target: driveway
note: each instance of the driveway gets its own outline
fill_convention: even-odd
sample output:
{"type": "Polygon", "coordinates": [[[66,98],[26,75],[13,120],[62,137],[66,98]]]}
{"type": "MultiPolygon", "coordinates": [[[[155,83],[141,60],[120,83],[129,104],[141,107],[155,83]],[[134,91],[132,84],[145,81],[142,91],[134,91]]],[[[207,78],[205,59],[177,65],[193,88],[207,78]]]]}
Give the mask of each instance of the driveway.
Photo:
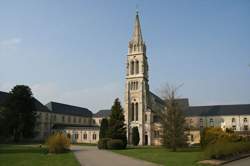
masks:
{"type": "Polygon", "coordinates": [[[93,146],[79,146],[73,145],[71,148],[71,149],[74,153],[78,161],[80,162],[81,166],[157,166],[157,165],[152,163],[141,160],[136,159],[121,155],[105,150],[98,150],[97,147],[93,146]]]}
{"type": "Polygon", "coordinates": [[[249,166],[250,164],[250,157],[246,158],[234,161],[224,165],[222,166],[249,166]]]}

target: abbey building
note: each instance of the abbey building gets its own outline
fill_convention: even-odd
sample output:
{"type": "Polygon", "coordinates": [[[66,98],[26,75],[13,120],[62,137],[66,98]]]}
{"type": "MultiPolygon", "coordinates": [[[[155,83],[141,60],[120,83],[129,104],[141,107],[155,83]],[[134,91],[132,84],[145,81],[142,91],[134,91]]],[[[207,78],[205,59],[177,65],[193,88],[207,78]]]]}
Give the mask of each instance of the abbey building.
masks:
{"type": "MultiPolygon", "coordinates": [[[[162,145],[162,127],[159,120],[157,111],[164,111],[164,101],[159,97],[150,91],[149,84],[149,77],[148,72],[149,68],[146,50],[146,45],[143,39],[138,12],[136,15],[134,28],[131,40],[129,41],[126,67],[125,86],[124,112],[127,131],[128,144],[131,144],[132,134],[132,127],[138,127],[140,136],[140,145],[162,145]]],[[[44,140],[51,134],[54,132],[63,132],[70,138],[73,143],[97,143],[99,139],[99,130],[101,122],[103,118],[109,118],[111,111],[109,110],[101,110],[95,113],[86,108],[79,107],[57,102],[49,102],[48,104],[44,105],[36,99],[34,98],[37,116],[36,133],[36,140],[44,140]]],[[[223,130],[229,128],[240,134],[249,134],[250,116],[250,104],[223,105],[201,106],[190,106],[187,98],[177,99],[183,109],[186,120],[186,123],[189,129],[187,134],[189,138],[188,143],[192,144],[199,143],[200,139],[200,131],[207,127],[221,127],[223,130]]],[[[0,107],[3,105],[9,94],[5,92],[0,92],[0,107]]]]}

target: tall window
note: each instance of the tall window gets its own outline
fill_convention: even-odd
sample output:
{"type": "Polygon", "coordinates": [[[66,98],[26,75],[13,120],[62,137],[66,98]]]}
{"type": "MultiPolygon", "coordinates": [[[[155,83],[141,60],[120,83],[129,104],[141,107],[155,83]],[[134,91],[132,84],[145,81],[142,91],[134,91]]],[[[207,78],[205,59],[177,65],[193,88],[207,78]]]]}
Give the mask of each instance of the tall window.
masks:
{"type": "Polygon", "coordinates": [[[211,117],[210,122],[210,126],[213,127],[214,125],[214,121],[211,117]]]}
{"type": "Polygon", "coordinates": [[[243,118],[245,119],[243,120],[245,123],[248,122],[247,118],[243,118]]]}
{"type": "Polygon", "coordinates": [[[130,74],[133,75],[134,73],[134,61],[131,61],[130,70],[130,74]]]}
{"type": "Polygon", "coordinates": [[[136,74],[139,74],[139,61],[136,61],[136,74]]]}
{"type": "Polygon", "coordinates": [[[93,140],[96,140],[96,134],[93,134],[93,140]]]}
{"type": "Polygon", "coordinates": [[[87,133],[84,133],[83,135],[83,139],[86,140],[87,138],[87,133]]]}
{"type": "Polygon", "coordinates": [[[131,109],[132,121],[134,121],[134,103],[132,103],[131,109]]]}
{"type": "Polygon", "coordinates": [[[72,117],[68,116],[68,123],[71,123],[71,118],[72,117]]]}
{"type": "Polygon", "coordinates": [[[145,122],[147,122],[147,114],[145,114],[145,122]]]}
{"type": "Polygon", "coordinates": [[[65,117],[63,115],[62,117],[62,122],[64,122],[65,121],[65,117]]]}
{"type": "Polygon", "coordinates": [[[135,120],[138,121],[138,103],[136,103],[136,116],[135,120]]]}
{"type": "Polygon", "coordinates": [[[232,123],[234,123],[236,121],[235,118],[232,118],[232,123]]]}

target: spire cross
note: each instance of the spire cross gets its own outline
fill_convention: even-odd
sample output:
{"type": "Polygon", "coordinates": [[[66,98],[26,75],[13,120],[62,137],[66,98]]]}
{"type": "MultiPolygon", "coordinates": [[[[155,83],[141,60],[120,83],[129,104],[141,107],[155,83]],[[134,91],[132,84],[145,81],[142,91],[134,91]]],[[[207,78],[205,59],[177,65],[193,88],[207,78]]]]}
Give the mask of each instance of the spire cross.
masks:
{"type": "Polygon", "coordinates": [[[140,5],[136,4],[136,12],[137,16],[139,12],[139,6],[140,5]]]}

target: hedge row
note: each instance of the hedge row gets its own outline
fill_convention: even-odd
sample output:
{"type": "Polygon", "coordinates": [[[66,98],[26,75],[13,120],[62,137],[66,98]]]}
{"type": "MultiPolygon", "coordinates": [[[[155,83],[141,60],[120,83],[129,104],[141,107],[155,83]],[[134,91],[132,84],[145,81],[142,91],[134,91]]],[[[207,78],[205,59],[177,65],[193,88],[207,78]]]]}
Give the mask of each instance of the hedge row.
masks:
{"type": "Polygon", "coordinates": [[[101,149],[124,149],[125,145],[124,147],[124,142],[120,139],[114,139],[106,138],[102,138],[104,139],[100,139],[98,142],[98,148],[101,149]]]}

